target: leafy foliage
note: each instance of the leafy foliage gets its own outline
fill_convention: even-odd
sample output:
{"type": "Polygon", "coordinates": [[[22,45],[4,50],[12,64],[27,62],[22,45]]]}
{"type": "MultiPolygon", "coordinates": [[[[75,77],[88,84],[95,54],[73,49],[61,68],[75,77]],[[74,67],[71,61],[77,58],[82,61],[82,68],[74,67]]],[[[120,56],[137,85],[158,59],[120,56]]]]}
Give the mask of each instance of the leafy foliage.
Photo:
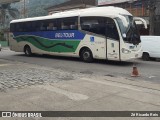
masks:
{"type": "MultiPolygon", "coordinates": [[[[27,15],[27,17],[32,17],[43,16],[49,14],[46,12],[48,11],[44,9],[47,8],[47,7],[55,5],[68,1],[69,0],[25,0],[25,2],[26,11],[25,11],[27,15]]],[[[23,11],[24,3],[24,2],[20,2],[18,3],[17,3],[13,6],[17,7],[20,11],[23,11]]]]}
{"type": "Polygon", "coordinates": [[[18,9],[14,8],[11,7],[11,4],[4,4],[0,5],[0,24],[1,24],[0,28],[2,29],[6,29],[10,26],[9,25],[10,20],[14,18],[14,19],[17,18],[18,18],[19,14],[19,13],[18,9]]]}

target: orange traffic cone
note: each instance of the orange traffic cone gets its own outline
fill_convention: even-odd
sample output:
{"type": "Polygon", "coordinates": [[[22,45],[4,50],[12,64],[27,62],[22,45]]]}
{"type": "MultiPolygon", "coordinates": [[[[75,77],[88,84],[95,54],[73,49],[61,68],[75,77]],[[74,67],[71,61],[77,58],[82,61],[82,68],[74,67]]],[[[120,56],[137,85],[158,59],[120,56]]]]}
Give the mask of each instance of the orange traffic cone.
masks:
{"type": "Polygon", "coordinates": [[[132,72],[131,77],[139,77],[139,73],[137,68],[135,64],[133,67],[133,71],[132,72]]]}

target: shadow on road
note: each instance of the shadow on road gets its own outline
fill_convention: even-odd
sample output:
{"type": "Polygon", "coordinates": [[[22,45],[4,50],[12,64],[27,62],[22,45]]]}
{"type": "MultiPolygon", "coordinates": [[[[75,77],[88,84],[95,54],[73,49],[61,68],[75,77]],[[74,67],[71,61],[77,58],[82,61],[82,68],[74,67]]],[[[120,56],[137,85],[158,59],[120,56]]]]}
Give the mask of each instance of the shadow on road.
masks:
{"type": "MultiPolygon", "coordinates": [[[[69,61],[80,62],[84,62],[82,61],[78,58],[72,57],[57,56],[53,55],[55,56],[51,55],[38,55],[36,54],[31,57],[29,58],[36,58],[49,59],[53,59],[63,61],[69,61]]],[[[133,65],[133,61],[127,61],[123,62],[121,61],[117,61],[103,60],[96,60],[96,59],[92,62],[94,63],[86,63],[89,64],[100,64],[104,65],[102,64],[106,65],[105,64],[109,65],[120,66],[132,66],[133,65]]],[[[18,54],[20,55],[14,55],[17,56],[28,57],[23,54],[18,54]]],[[[139,64],[139,62],[134,62],[137,64],[139,64]]]]}
{"type": "Polygon", "coordinates": [[[131,61],[124,61],[126,62],[122,61],[117,61],[103,60],[94,60],[95,63],[100,64],[104,64],[118,66],[129,66],[133,65],[133,62],[131,61]]]}

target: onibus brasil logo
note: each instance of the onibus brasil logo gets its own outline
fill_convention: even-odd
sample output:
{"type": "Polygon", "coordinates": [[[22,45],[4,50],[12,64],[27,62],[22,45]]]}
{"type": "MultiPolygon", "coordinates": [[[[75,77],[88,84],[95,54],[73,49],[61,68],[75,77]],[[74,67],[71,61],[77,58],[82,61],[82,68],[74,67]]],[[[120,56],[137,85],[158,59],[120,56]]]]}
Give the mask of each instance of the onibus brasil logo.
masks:
{"type": "Polygon", "coordinates": [[[42,117],[42,114],[37,112],[38,113],[34,112],[36,113],[30,112],[2,112],[2,117],[7,118],[14,117],[18,117],[23,118],[24,117],[35,118],[42,117]]]}

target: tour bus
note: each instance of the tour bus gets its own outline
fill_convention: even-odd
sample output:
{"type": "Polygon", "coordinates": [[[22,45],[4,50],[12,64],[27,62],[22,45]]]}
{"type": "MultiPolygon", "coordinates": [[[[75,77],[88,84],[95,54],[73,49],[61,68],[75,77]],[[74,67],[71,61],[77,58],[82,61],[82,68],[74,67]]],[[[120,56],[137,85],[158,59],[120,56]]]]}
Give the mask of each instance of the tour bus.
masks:
{"type": "Polygon", "coordinates": [[[135,19],[129,12],[124,9],[116,7],[94,7],[90,8],[76,10],[72,10],[55,13],[51,15],[40,17],[21,19],[11,21],[10,26],[10,37],[9,44],[12,51],[20,52],[24,52],[27,56],[31,56],[33,54],[45,54],[54,55],[75,57],[79,57],[86,62],[90,62],[94,59],[99,59],[119,61],[125,61],[142,57],[142,49],[140,37],[134,20],[141,20],[137,18],[135,19]]]}

